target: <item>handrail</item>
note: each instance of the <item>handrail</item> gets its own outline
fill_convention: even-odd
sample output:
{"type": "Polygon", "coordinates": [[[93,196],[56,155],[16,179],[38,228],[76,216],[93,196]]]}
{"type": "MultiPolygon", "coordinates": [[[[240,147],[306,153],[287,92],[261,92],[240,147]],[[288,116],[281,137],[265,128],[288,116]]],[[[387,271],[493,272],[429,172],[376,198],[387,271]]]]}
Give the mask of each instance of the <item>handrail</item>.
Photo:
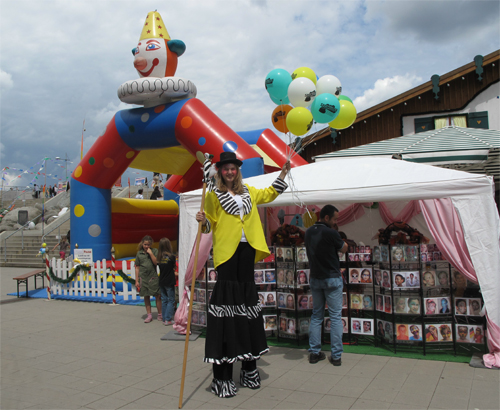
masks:
{"type": "MultiPolygon", "coordinates": [[[[52,232],[70,219],[70,211],[68,210],[67,212],[59,217],[56,222],[53,222],[48,226],[53,229],[46,230],[48,229],[46,227],[45,232],[42,238],[42,243],[44,242],[44,238],[50,233],[52,232]],[[52,228],[52,225],[56,225],[54,226],[52,228]]],[[[59,237],[60,235],[60,230],[59,232],[59,237]]]]}
{"type": "Polygon", "coordinates": [[[30,224],[32,222],[38,218],[42,216],[42,214],[38,215],[38,216],[27,222],[21,227],[11,233],[4,238],[4,260],[6,263],[7,259],[7,239],[9,238],[21,230],[22,232],[22,249],[24,249],[24,228],[30,224]]]}

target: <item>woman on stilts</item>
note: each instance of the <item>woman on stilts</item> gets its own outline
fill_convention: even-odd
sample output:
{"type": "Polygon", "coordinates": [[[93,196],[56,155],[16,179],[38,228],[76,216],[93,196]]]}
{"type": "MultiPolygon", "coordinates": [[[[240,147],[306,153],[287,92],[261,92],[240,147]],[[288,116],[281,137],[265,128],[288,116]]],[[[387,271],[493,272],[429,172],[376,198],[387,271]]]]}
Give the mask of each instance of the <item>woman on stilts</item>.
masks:
{"type": "MultiPolygon", "coordinates": [[[[232,377],[233,365],[236,361],[242,361],[242,368],[240,374],[240,386],[255,389],[260,388],[260,377],[256,362],[268,350],[260,305],[254,279],[254,263],[267,257],[269,253],[257,207],[257,205],[271,202],[288,187],[284,179],[290,168],[289,161],[285,164],[278,178],[267,189],[259,189],[243,184],[240,169],[242,163],[233,152],[223,152],[220,156],[220,161],[216,163],[217,172],[215,186],[209,182],[205,205],[205,211],[197,213],[196,220],[203,223],[203,233],[213,232],[214,267],[217,271],[217,280],[209,304],[205,356],[204,361],[213,364],[213,380],[211,386],[212,392],[220,397],[232,397],[236,395],[237,389],[232,377]]],[[[211,163],[209,159],[204,163],[205,178],[207,182],[211,163]]]]}

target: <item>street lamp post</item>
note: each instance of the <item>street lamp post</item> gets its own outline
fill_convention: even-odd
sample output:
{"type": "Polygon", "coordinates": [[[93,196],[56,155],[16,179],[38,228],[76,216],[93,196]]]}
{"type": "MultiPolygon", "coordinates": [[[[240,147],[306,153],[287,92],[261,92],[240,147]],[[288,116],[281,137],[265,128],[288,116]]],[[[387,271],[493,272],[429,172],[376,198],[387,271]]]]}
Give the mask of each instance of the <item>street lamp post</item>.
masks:
{"type": "Polygon", "coordinates": [[[67,157],[67,152],[65,155],[65,158],[55,157],[55,160],[61,160],[65,161],[65,179],[66,187],[68,182],[67,171],[67,164],[69,160],[67,157]]]}

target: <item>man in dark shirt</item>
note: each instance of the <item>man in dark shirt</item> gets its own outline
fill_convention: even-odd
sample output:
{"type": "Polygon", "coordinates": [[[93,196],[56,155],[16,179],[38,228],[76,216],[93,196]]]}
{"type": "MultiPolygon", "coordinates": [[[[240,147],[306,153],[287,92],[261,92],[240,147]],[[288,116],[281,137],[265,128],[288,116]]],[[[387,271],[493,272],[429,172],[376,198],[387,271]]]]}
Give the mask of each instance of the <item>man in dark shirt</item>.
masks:
{"type": "Polygon", "coordinates": [[[343,326],[341,321],[343,280],[340,271],[338,252],[346,253],[348,246],[341,238],[338,232],[333,228],[337,221],[339,212],[333,205],[326,205],[320,212],[320,220],[307,230],[305,236],[305,242],[310,269],[310,284],[313,300],[313,308],[309,330],[309,362],[313,364],[325,359],[325,354],[321,352],[321,327],[323,323],[325,308],[325,302],[327,303],[331,322],[330,334],[331,338],[331,355],[328,360],[335,366],[340,366],[343,349],[342,339],[343,331],[343,326]]]}

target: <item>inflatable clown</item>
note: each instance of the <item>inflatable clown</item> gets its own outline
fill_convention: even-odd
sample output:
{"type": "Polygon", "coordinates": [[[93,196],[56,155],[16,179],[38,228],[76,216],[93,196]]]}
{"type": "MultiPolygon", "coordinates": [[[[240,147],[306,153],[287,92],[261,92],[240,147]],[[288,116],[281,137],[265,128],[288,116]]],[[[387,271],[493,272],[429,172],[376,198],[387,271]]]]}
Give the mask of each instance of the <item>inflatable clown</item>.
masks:
{"type": "MultiPolygon", "coordinates": [[[[122,102],[144,106],[117,112],[101,135],[75,169],[71,177],[71,208],[72,250],[77,243],[79,248],[92,248],[94,260],[110,258],[112,245],[116,251],[116,258],[135,256],[137,244],[145,234],[151,235],[156,243],[162,237],[177,239],[178,207],[175,201],[179,193],[201,188],[202,182],[201,166],[205,151],[214,155],[214,162],[219,160],[220,152],[234,152],[244,162],[241,169],[244,177],[254,176],[264,173],[264,165],[280,169],[286,161],[287,145],[269,129],[235,133],[202,102],[196,98],[196,86],[189,80],[175,76],[178,59],[184,52],[187,46],[180,40],[171,39],[160,14],[155,11],[148,14],[137,46],[133,50],[134,62],[139,78],[125,82],[118,88],[118,96],[122,102]],[[144,201],[133,199],[111,198],[111,189],[116,181],[128,167],[172,175],[164,185],[164,201],[144,201]]],[[[300,156],[294,156],[290,165],[297,166],[307,163],[300,156]]]]}

